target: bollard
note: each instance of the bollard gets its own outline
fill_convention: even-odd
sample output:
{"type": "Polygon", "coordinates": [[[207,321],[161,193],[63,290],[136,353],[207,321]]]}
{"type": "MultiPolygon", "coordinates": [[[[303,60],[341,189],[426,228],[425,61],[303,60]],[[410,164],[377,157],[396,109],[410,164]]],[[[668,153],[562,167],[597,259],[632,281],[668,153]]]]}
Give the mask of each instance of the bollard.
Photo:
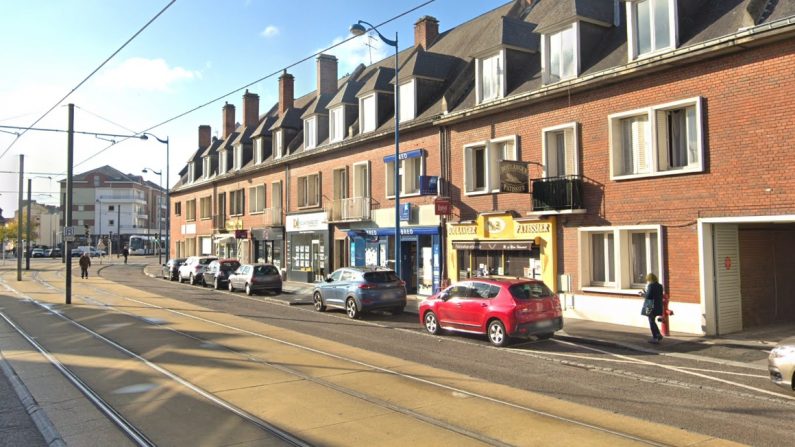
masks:
{"type": "Polygon", "coordinates": [[[663,295],[663,309],[661,318],[661,331],[662,335],[667,337],[670,333],[669,326],[669,316],[674,315],[673,311],[668,308],[669,304],[669,296],[666,292],[663,295]]]}

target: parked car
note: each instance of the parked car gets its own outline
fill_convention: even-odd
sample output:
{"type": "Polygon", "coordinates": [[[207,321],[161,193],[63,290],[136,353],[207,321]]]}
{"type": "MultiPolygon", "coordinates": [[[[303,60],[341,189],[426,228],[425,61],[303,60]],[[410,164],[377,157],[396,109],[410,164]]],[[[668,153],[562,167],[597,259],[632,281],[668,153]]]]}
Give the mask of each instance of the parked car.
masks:
{"type": "Polygon", "coordinates": [[[491,343],[497,346],[505,346],[511,337],[527,337],[533,335],[543,338],[551,338],[555,331],[562,329],[563,325],[562,312],[559,298],[542,281],[527,279],[474,279],[456,283],[431,297],[422,301],[419,306],[419,319],[429,333],[438,334],[446,330],[486,334],[491,343]]]}
{"type": "Polygon", "coordinates": [[[186,259],[185,263],[178,268],[178,275],[177,279],[181,283],[187,280],[192,285],[198,284],[200,282],[208,264],[217,259],[217,257],[209,256],[191,256],[186,259]]]}
{"type": "Polygon", "coordinates": [[[791,337],[781,341],[770,353],[768,359],[768,368],[771,379],[775,384],[795,392],[795,337],[791,337]]]}
{"type": "Polygon", "coordinates": [[[45,251],[45,256],[47,257],[54,258],[58,258],[62,257],[62,252],[60,248],[53,248],[45,251]]]}
{"type": "Polygon", "coordinates": [[[31,250],[31,257],[36,258],[40,258],[45,256],[45,254],[44,249],[39,248],[35,248],[31,250]]]}
{"type": "Polygon", "coordinates": [[[178,278],[178,270],[180,266],[184,264],[187,258],[177,258],[168,260],[162,267],[161,273],[163,278],[173,281],[178,278]]]}
{"type": "Polygon", "coordinates": [[[336,270],[326,278],[325,282],[319,284],[314,288],[313,295],[314,308],[318,311],[325,311],[327,307],[341,308],[345,310],[348,316],[353,319],[358,318],[362,313],[377,310],[388,310],[395,314],[402,313],[406,305],[406,291],[405,284],[392,270],[356,267],[349,267],[336,270]]]}
{"type": "Polygon", "coordinates": [[[215,290],[219,289],[227,284],[229,275],[240,267],[240,262],[236,259],[218,259],[210,263],[202,276],[202,286],[212,285],[215,290]]]}
{"type": "Polygon", "coordinates": [[[238,289],[244,289],[247,295],[251,295],[258,292],[267,290],[272,291],[279,295],[282,291],[282,281],[280,272],[275,266],[268,264],[245,264],[239,266],[228,278],[228,289],[231,293],[238,289]]]}
{"type": "Polygon", "coordinates": [[[81,257],[84,252],[88,252],[90,257],[95,257],[102,256],[106,255],[105,251],[101,250],[97,250],[96,248],[92,247],[80,247],[71,250],[71,256],[74,258],[81,257]]]}

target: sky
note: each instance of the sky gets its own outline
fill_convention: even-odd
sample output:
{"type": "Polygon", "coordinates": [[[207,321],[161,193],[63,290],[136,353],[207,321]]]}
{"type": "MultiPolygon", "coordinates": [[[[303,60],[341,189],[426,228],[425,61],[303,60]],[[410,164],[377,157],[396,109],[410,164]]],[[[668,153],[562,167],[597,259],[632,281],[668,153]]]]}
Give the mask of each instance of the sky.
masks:
{"type": "MultiPolygon", "coordinates": [[[[350,37],[349,26],[360,19],[376,25],[406,13],[378,29],[388,38],[398,37],[400,50],[413,46],[413,24],[427,14],[439,20],[440,33],[504,4],[509,0],[337,0],[304,0],[293,2],[261,0],[1,0],[4,26],[0,28],[0,126],[61,130],[68,128],[68,103],[75,104],[74,129],[80,132],[114,134],[115,144],[92,135],[74,136],[74,174],[107,165],[164,185],[177,183],[178,173],[198,147],[198,126],[208,124],[216,136],[221,128],[221,109],[226,101],[236,106],[236,120],[241,122],[243,86],[260,96],[260,113],[278,101],[278,76],[285,67],[294,76],[296,98],[315,90],[315,54],[350,37]],[[151,139],[124,138],[146,130],[162,139],[169,139],[170,157],[166,158],[166,146],[151,139]],[[167,162],[170,166],[170,182],[166,178],[167,162]],[[146,168],[163,173],[141,173],[146,168]]],[[[24,194],[27,199],[27,178],[31,179],[33,201],[58,206],[59,182],[67,173],[67,133],[31,129],[18,137],[20,130],[0,127],[0,206],[5,217],[12,217],[18,205],[20,155],[24,155],[24,194]]],[[[368,64],[394,55],[394,48],[385,45],[376,37],[361,36],[329,51],[339,59],[339,76],[349,73],[360,63],[368,64]]]]}

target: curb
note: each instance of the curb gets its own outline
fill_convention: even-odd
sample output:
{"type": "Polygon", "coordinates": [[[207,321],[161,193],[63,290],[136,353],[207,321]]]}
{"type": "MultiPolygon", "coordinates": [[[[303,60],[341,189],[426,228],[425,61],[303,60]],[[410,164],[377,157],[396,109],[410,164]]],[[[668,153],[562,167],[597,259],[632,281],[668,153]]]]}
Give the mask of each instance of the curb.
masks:
{"type": "Polygon", "coordinates": [[[14,369],[0,353],[0,368],[8,379],[28,414],[31,418],[44,439],[48,446],[59,447],[64,447],[67,445],[56,428],[43,409],[38,404],[28,389],[16,373],[14,369]]]}

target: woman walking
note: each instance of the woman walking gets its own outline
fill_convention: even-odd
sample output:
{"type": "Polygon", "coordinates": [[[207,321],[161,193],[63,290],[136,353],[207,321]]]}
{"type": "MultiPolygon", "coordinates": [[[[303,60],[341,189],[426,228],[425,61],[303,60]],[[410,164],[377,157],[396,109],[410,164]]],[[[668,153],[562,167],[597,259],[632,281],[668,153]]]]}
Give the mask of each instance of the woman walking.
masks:
{"type": "Polygon", "coordinates": [[[648,343],[658,344],[663,338],[657,325],[656,318],[663,315],[663,286],[658,281],[656,275],[652,273],[647,273],[646,278],[647,283],[644,290],[640,292],[640,295],[645,297],[642,314],[648,317],[652,337],[648,343]]]}
{"type": "Polygon", "coordinates": [[[90,257],[88,252],[84,252],[79,259],[79,265],[81,269],[81,278],[88,278],[88,269],[91,265],[90,257]]]}

